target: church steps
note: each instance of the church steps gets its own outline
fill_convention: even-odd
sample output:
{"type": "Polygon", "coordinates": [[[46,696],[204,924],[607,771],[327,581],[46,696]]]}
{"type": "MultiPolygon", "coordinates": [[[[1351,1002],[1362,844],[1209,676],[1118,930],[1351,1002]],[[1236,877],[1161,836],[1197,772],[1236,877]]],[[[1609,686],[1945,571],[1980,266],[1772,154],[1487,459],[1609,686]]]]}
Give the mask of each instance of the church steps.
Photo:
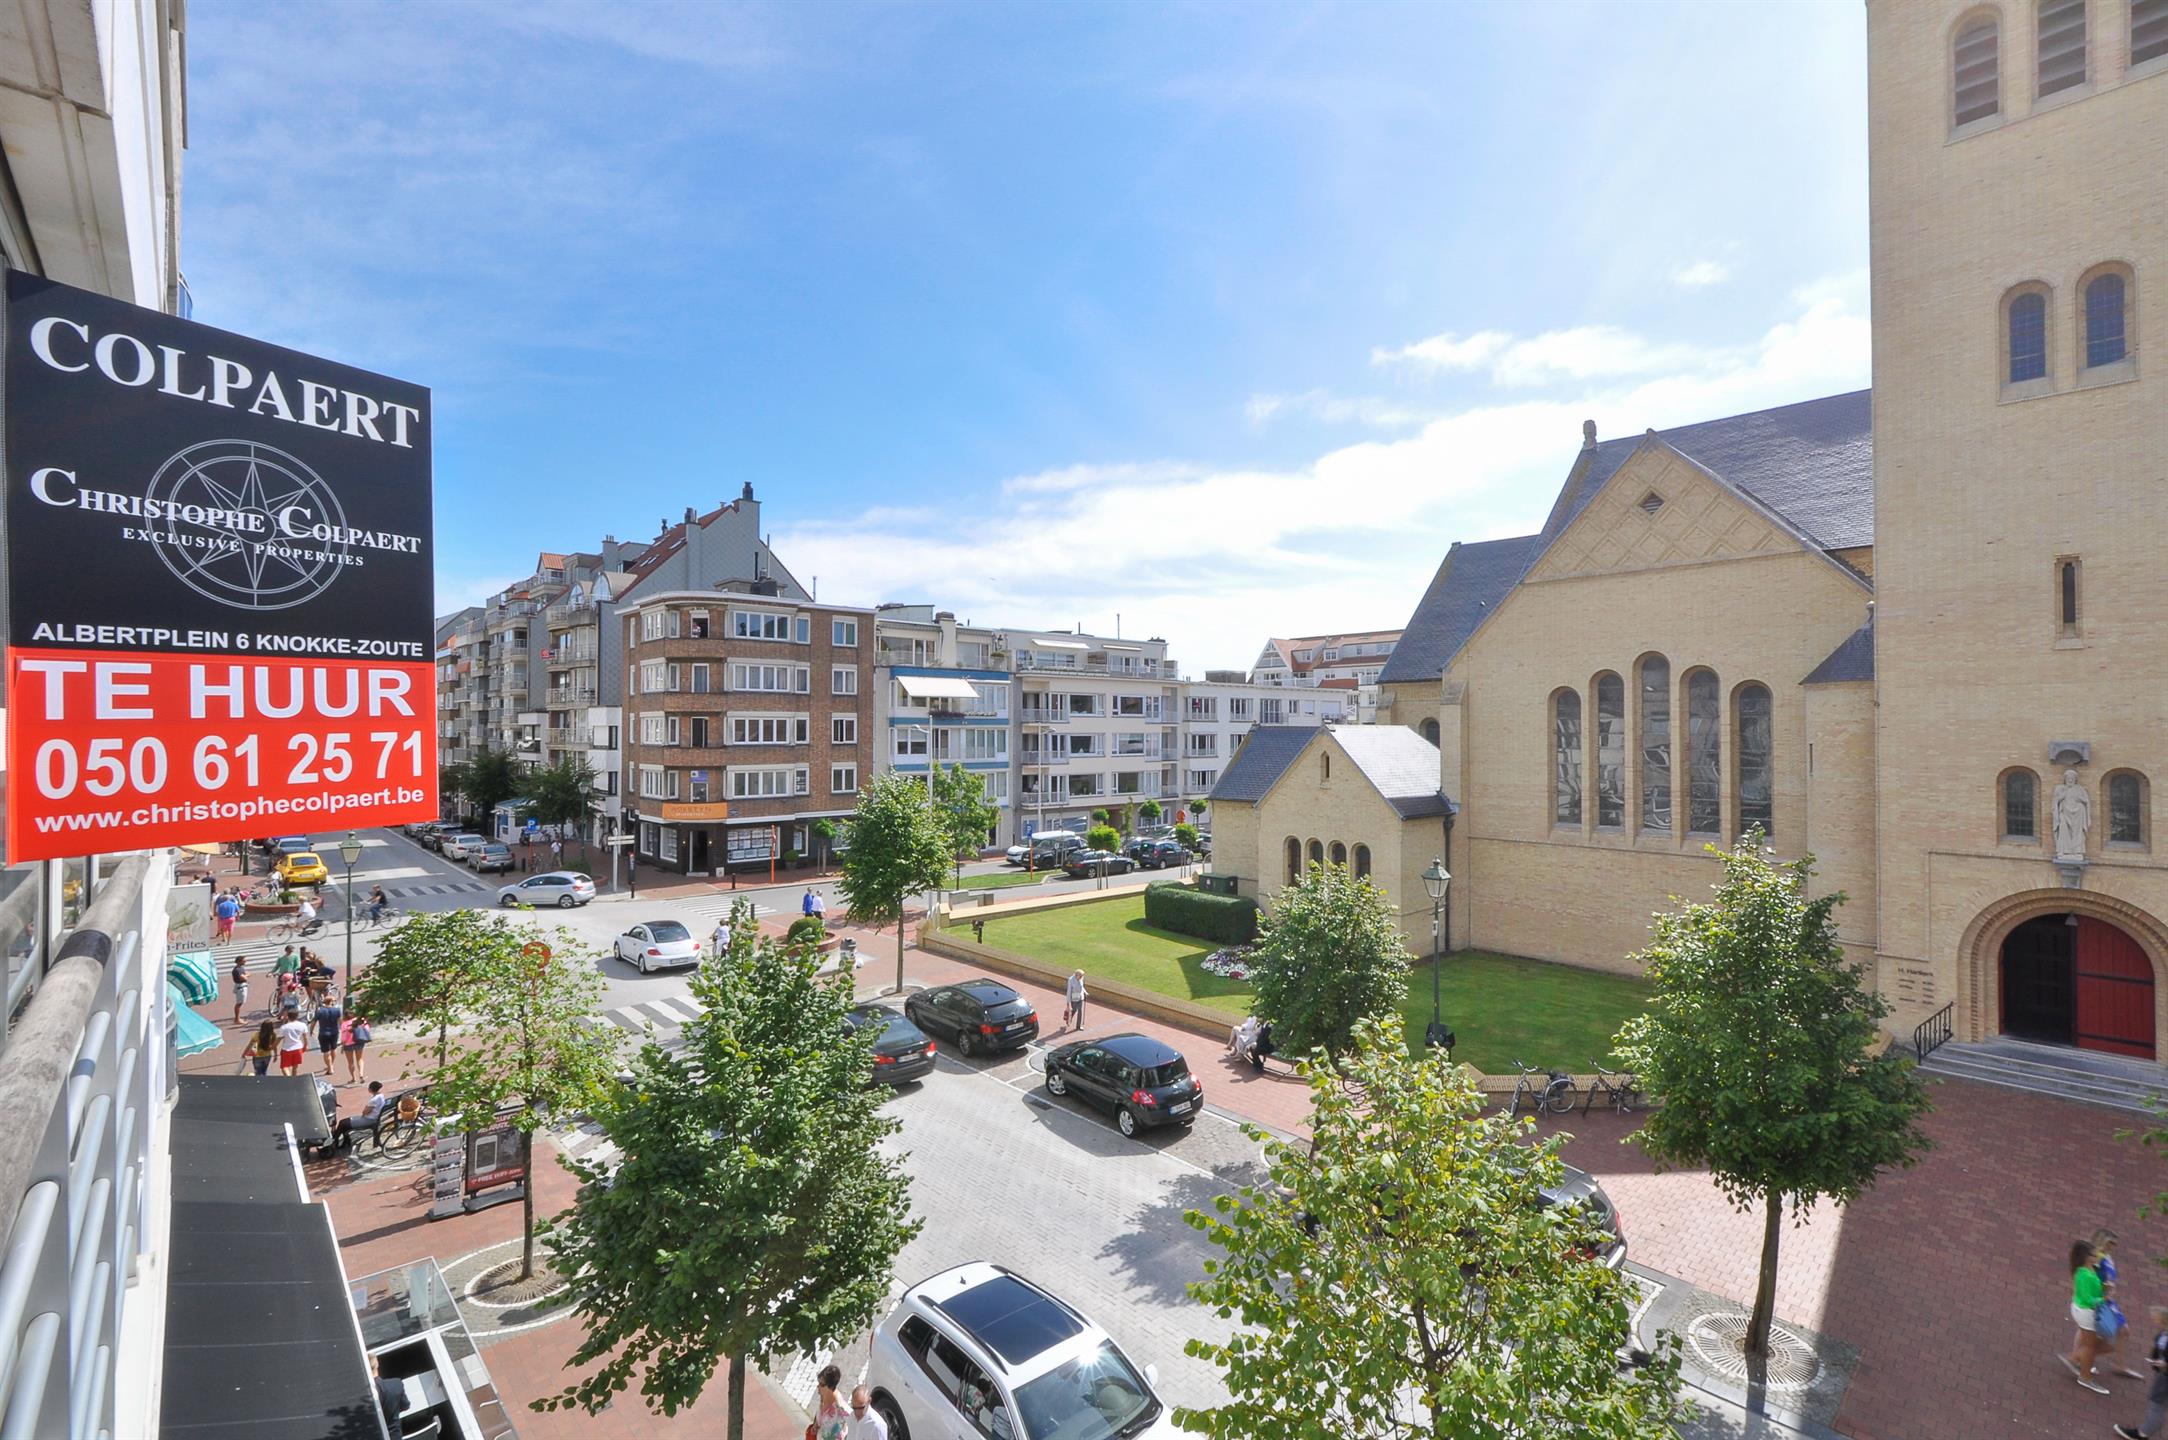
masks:
{"type": "Polygon", "coordinates": [[[2066,1100],[2146,1114],[2153,1112],[2152,1097],[2168,1093],[2168,1069],[2124,1057],[2000,1040],[1975,1044],[1953,1042],[1936,1049],[1920,1067],[1928,1075],[1969,1080],[2066,1100]]]}

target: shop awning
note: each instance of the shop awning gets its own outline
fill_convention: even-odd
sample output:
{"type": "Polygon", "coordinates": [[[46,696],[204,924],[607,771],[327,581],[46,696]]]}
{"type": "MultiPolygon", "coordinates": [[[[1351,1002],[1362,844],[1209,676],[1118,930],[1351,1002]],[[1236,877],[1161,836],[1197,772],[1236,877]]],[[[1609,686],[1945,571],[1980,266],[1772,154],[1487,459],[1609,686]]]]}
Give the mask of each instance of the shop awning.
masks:
{"type": "Polygon", "coordinates": [[[223,853],[225,847],[217,843],[200,843],[183,845],[176,847],[185,852],[203,857],[214,858],[223,853]]]}
{"type": "Polygon", "coordinates": [[[1035,639],[1025,643],[1025,648],[1037,650],[1042,649],[1087,650],[1089,646],[1083,642],[1041,639],[1035,639]]]}
{"type": "Polygon", "coordinates": [[[177,1054],[184,1057],[217,1049],[222,1042],[222,1033],[218,1025],[202,1018],[183,1000],[180,988],[168,980],[168,999],[177,1020],[177,1054]]]}
{"type": "Polygon", "coordinates": [[[969,700],[977,698],[977,691],[969,682],[958,678],[917,675],[902,675],[895,677],[908,695],[923,699],[948,698],[969,700]]]}
{"type": "Polygon", "coordinates": [[[168,977],[188,1003],[195,1004],[207,1003],[217,997],[218,985],[214,959],[208,952],[178,952],[169,958],[168,977]]]}

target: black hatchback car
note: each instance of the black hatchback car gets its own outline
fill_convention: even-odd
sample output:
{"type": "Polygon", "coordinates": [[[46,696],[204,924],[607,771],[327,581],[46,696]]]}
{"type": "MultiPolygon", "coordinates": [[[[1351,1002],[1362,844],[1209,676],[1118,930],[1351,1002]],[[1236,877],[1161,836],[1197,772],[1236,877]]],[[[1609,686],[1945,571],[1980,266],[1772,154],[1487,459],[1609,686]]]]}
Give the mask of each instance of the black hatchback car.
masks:
{"type": "Polygon", "coordinates": [[[906,998],[905,1013],[911,1022],[934,1037],[951,1039],[960,1055],[967,1056],[1021,1048],[1037,1037],[1039,1030],[1037,1011],[1013,989],[990,978],[977,978],[916,993],[906,998]]]}
{"type": "Polygon", "coordinates": [[[1072,1095],[1112,1111],[1123,1135],[1134,1135],[1139,1129],[1168,1124],[1191,1125],[1203,1108],[1203,1088],[1180,1053],[1156,1038],[1134,1033],[1071,1042],[1045,1055],[1045,1088],[1055,1096],[1072,1095]]]}
{"type": "Polygon", "coordinates": [[[1177,841],[1170,839],[1135,839],[1126,847],[1124,853],[1142,869],[1156,869],[1177,867],[1187,863],[1192,858],[1191,853],[1177,841]]]}
{"type": "Polygon", "coordinates": [[[880,1004],[868,1003],[856,1006],[847,1014],[846,1023],[854,1031],[875,1030],[872,1081],[901,1086],[935,1069],[936,1043],[903,1014],[880,1004]]]}
{"type": "Polygon", "coordinates": [[[1074,853],[1062,863],[1062,869],[1071,878],[1087,878],[1103,875],[1120,875],[1129,873],[1136,868],[1136,862],[1124,855],[1110,851],[1085,850],[1074,853]]]}

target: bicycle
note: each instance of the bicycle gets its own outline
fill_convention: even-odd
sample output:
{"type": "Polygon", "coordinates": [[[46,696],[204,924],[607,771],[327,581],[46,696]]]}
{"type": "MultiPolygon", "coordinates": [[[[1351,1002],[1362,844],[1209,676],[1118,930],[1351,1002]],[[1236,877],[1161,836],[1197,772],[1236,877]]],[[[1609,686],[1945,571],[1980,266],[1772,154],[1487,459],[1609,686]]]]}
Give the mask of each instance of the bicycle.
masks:
{"type": "Polygon", "coordinates": [[[408,912],[393,904],[388,904],[380,908],[362,907],[358,913],[359,922],[364,928],[373,929],[386,925],[395,925],[407,918],[408,912]]]}
{"type": "Polygon", "coordinates": [[[1570,1114],[1577,1094],[1576,1084],[1569,1074],[1553,1070],[1539,1070],[1516,1059],[1515,1064],[1520,1076],[1513,1093],[1508,1113],[1509,1117],[1516,1115],[1525,1096],[1533,1114],[1570,1114]],[[1535,1081],[1538,1075],[1545,1077],[1541,1085],[1535,1081]]]}
{"type": "Polygon", "coordinates": [[[325,931],[327,923],[320,914],[304,925],[292,920],[284,921],[269,927],[266,933],[267,940],[274,942],[313,938],[325,931]]]}
{"type": "Polygon", "coordinates": [[[1599,1060],[1593,1062],[1594,1078],[1583,1100],[1582,1113],[1587,1114],[1599,1095],[1605,1096],[1616,1113],[1623,1115],[1630,1114],[1642,1097],[1634,1075],[1629,1072],[1609,1070],[1599,1060]]]}

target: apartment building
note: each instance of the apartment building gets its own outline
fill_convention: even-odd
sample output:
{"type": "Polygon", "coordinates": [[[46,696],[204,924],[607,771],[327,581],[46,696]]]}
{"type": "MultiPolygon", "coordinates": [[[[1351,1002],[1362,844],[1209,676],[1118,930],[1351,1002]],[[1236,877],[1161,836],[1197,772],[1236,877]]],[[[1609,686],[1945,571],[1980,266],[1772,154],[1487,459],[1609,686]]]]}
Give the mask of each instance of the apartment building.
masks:
{"type": "Polygon", "coordinates": [[[954,613],[925,605],[885,604],[874,610],[873,763],[876,773],[892,771],[925,777],[930,765],[958,766],[978,777],[999,817],[985,839],[992,846],[1008,846],[1017,836],[1014,759],[1018,751],[1012,702],[1015,686],[1005,634],[991,628],[959,624],[954,613]]]}
{"type": "Polygon", "coordinates": [[[1256,683],[1241,671],[1207,671],[1203,679],[1183,682],[1181,705],[1181,765],[1178,794],[1191,798],[1208,795],[1254,725],[1315,726],[1356,722],[1359,699],[1356,691],[1334,688],[1295,689],[1285,685],[1256,683]]]}
{"type": "Polygon", "coordinates": [[[873,610],[820,605],[786,592],[782,579],[769,577],[699,588],[659,589],[644,580],[616,604],[615,627],[623,647],[622,810],[641,862],[686,874],[720,875],[734,869],[752,870],[812,849],[814,821],[849,817],[871,760],[873,610]]]}
{"type": "Polygon", "coordinates": [[[1403,631],[1389,630],[1269,639],[1252,668],[1250,679],[1260,684],[1306,688],[1337,689],[1352,692],[1354,699],[1345,718],[1354,723],[1374,723],[1376,716],[1379,678],[1403,631]]]}
{"type": "Polygon", "coordinates": [[[1177,664],[1168,658],[1164,639],[1126,640],[1070,631],[999,631],[1017,682],[1017,797],[1020,833],[1089,823],[1090,811],[1156,800],[1163,802],[1181,797],[1180,684],[1177,664]]]}

